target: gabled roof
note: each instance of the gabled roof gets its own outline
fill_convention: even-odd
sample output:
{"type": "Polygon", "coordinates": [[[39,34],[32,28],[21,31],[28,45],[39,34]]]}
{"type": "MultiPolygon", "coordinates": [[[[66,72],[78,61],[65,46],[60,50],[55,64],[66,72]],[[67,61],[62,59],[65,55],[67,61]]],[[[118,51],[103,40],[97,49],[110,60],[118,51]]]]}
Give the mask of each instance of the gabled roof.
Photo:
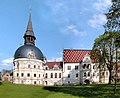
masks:
{"type": "Polygon", "coordinates": [[[91,50],[84,50],[70,49],[64,49],[63,52],[63,57],[64,63],[77,63],[81,62],[86,54],[90,54],[91,50]]]}
{"type": "Polygon", "coordinates": [[[56,65],[60,68],[58,69],[61,69],[63,65],[63,62],[46,62],[46,64],[49,68],[50,69],[54,68],[54,65],[56,65]]]}

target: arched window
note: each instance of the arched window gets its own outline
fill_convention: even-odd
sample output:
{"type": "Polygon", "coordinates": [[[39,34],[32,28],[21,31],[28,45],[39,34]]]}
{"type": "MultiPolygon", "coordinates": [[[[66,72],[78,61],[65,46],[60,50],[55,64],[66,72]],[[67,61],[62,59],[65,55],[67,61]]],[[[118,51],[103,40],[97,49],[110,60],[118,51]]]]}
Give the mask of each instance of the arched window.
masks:
{"type": "Polygon", "coordinates": [[[86,65],[85,63],[83,66],[83,69],[85,69],[86,65]]]}

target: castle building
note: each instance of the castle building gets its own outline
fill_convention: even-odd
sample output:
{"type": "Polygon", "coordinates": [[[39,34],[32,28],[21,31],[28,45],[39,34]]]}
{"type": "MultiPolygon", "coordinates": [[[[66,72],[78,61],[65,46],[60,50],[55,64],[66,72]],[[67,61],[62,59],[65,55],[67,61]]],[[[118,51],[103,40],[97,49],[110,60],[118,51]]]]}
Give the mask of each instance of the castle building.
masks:
{"type": "Polygon", "coordinates": [[[34,32],[32,26],[31,13],[29,16],[29,19],[26,31],[24,35],[24,45],[20,46],[16,51],[14,55],[14,59],[13,61],[14,65],[13,68],[13,83],[18,84],[23,84],[42,85],[74,85],[87,84],[100,82],[100,80],[103,82],[108,82],[108,77],[107,76],[109,73],[105,76],[106,79],[104,81],[104,76],[103,79],[100,79],[100,70],[98,69],[98,65],[97,63],[93,63],[90,57],[90,54],[91,50],[86,50],[68,49],[64,49],[63,52],[63,60],[62,62],[58,62],[52,61],[54,62],[48,62],[44,56],[40,49],[35,46],[35,42],[36,38],[34,34],[34,32]]]}
{"type": "Polygon", "coordinates": [[[18,48],[15,53],[14,55],[14,59],[13,64],[14,62],[13,77],[13,83],[18,84],[36,84],[43,85],[44,83],[44,76],[45,72],[44,69],[45,62],[45,58],[43,54],[40,49],[35,46],[35,42],[36,38],[33,31],[31,18],[31,14],[30,14],[28,23],[26,31],[24,35],[24,45],[18,48]]]}

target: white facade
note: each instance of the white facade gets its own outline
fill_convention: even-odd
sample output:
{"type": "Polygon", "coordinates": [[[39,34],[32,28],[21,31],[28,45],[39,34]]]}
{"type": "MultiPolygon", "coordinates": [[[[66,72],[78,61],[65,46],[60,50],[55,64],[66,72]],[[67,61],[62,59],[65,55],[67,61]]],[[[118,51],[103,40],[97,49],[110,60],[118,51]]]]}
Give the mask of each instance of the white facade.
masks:
{"type": "Polygon", "coordinates": [[[44,62],[40,60],[34,59],[22,58],[18,58],[20,59],[15,59],[14,62],[13,77],[13,83],[18,84],[25,84],[40,85],[62,85],[62,69],[56,69],[52,68],[54,69],[49,69],[46,64],[46,67],[44,63],[44,62]],[[47,70],[46,68],[47,66],[47,70]]]}
{"type": "Polygon", "coordinates": [[[83,60],[82,62],[78,63],[64,63],[63,66],[63,70],[64,68],[63,73],[63,84],[66,85],[76,85],[90,83],[99,82],[99,71],[97,67],[98,66],[92,63],[91,62],[90,55],[86,54],[86,55],[83,60]]]}
{"type": "Polygon", "coordinates": [[[64,63],[63,66],[63,85],[76,85],[80,84],[80,67],[79,63],[64,63]]]}
{"type": "Polygon", "coordinates": [[[13,77],[13,83],[18,84],[32,84],[43,85],[44,83],[44,72],[45,74],[44,67],[44,62],[40,60],[34,59],[22,58],[18,58],[20,59],[15,59],[14,62],[13,77]]]}

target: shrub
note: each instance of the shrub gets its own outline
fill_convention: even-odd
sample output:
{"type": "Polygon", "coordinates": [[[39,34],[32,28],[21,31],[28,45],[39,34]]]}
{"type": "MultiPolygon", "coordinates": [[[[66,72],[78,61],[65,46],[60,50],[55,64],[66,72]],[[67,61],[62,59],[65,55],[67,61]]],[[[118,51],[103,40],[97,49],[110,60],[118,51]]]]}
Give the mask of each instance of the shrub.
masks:
{"type": "Polygon", "coordinates": [[[2,85],[2,81],[0,81],[0,85],[2,85]]]}

